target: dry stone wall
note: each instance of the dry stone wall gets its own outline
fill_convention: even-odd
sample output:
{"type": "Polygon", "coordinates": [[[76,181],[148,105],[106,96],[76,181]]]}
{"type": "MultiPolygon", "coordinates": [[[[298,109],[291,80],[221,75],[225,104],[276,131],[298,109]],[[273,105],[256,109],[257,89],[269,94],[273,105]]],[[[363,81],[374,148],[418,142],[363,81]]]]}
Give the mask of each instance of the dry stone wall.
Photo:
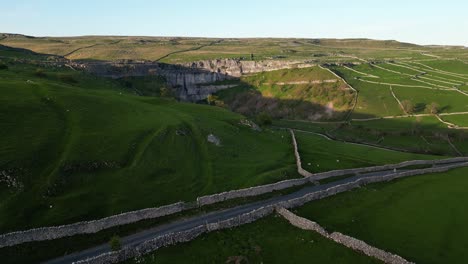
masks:
{"type": "MultiPolygon", "coordinates": [[[[427,173],[434,173],[447,171],[451,169],[468,166],[468,162],[443,167],[431,168],[397,173],[385,176],[374,176],[365,178],[361,178],[355,181],[339,185],[320,191],[307,194],[301,197],[285,201],[259,208],[247,213],[216,223],[211,223],[199,226],[192,229],[180,232],[172,233],[149,240],[136,247],[130,248],[125,248],[119,251],[104,254],[88,259],[76,262],[80,264],[88,264],[115,263],[123,261],[130,258],[137,257],[155,250],[161,247],[171,245],[182,242],[190,241],[203,233],[237,226],[252,222],[272,213],[277,207],[290,208],[300,206],[310,201],[323,198],[361,186],[370,183],[393,180],[398,178],[427,173]]],[[[367,254],[374,254],[374,257],[381,257],[382,253],[389,261],[396,258],[395,262],[387,262],[390,263],[411,263],[409,262],[399,262],[398,256],[394,255],[387,255],[380,251],[376,251],[370,246],[361,241],[362,243],[339,233],[335,233],[329,236],[336,241],[352,248],[356,248],[367,254]]],[[[312,230],[325,234],[326,232],[323,228],[319,228],[317,223],[306,223],[303,219],[297,221],[293,220],[294,223],[312,230]]],[[[288,218],[292,219],[290,214],[288,218]]]]}
{"type": "Polygon", "coordinates": [[[300,179],[296,179],[286,180],[276,183],[242,189],[236,190],[210,195],[203,196],[197,198],[197,202],[198,206],[202,206],[216,203],[232,199],[239,198],[256,196],[296,186],[304,185],[307,183],[327,178],[353,174],[365,173],[396,169],[416,165],[436,165],[453,163],[458,162],[468,162],[468,157],[461,157],[457,158],[438,160],[421,160],[409,161],[396,164],[378,166],[361,168],[340,170],[314,174],[300,179]]]}
{"type": "MultiPolygon", "coordinates": [[[[144,209],[125,213],[91,221],[85,221],[67,225],[39,228],[9,233],[0,235],[0,248],[19,244],[27,242],[49,240],[81,234],[88,234],[95,233],[108,228],[133,223],[147,219],[152,219],[176,213],[196,207],[182,202],[156,208],[144,209]]],[[[362,173],[387,169],[399,168],[412,165],[422,165],[449,164],[455,162],[468,162],[468,157],[459,157],[455,158],[442,160],[416,161],[410,161],[397,164],[345,170],[341,170],[316,174],[309,177],[281,181],[276,183],[204,196],[197,198],[198,207],[237,198],[250,197],[305,184],[319,179],[356,173],[362,173]]],[[[441,172],[457,167],[468,166],[468,163],[459,163],[459,164],[402,172],[384,176],[378,176],[362,178],[354,182],[343,185],[336,186],[325,191],[312,193],[303,197],[283,203],[282,206],[287,208],[301,205],[309,201],[322,198],[340,192],[346,191],[364,184],[375,182],[391,180],[395,178],[428,173],[441,172]]]]}
{"type": "Polygon", "coordinates": [[[279,207],[275,209],[281,216],[285,218],[288,222],[297,227],[304,230],[311,230],[316,232],[320,234],[325,237],[329,235],[327,231],[317,223],[305,218],[298,216],[297,215],[282,207],[279,207]]]}
{"type": "Polygon", "coordinates": [[[295,135],[292,129],[290,129],[290,130],[294,152],[295,157],[297,166],[297,170],[299,174],[305,177],[309,177],[313,176],[313,174],[307,171],[302,168],[302,164],[300,155],[298,149],[297,141],[296,140],[295,135]]]}
{"type": "Polygon", "coordinates": [[[468,162],[449,165],[442,167],[438,167],[416,170],[407,171],[403,172],[395,173],[383,176],[372,176],[368,177],[360,178],[354,181],[331,187],[324,190],[318,191],[304,195],[304,196],[286,201],[280,202],[276,205],[286,208],[291,208],[295,207],[300,206],[311,201],[320,199],[353,189],[367,184],[380,182],[389,181],[400,178],[430,173],[438,173],[447,171],[453,169],[468,166],[468,162]]]}
{"type": "Polygon", "coordinates": [[[424,165],[433,165],[431,166],[437,165],[453,163],[460,162],[468,162],[468,157],[457,157],[455,158],[444,159],[436,160],[419,160],[407,161],[396,164],[392,164],[376,166],[360,168],[337,170],[320,173],[313,174],[311,178],[315,180],[319,180],[327,178],[346,175],[350,174],[354,174],[374,172],[388,170],[398,169],[409,166],[424,165]]]}
{"type": "Polygon", "coordinates": [[[216,203],[232,199],[256,196],[263,194],[272,192],[277,190],[281,190],[292,187],[297,186],[303,185],[309,182],[309,179],[302,178],[298,179],[285,180],[275,183],[253,187],[242,189],[225,192],[211,195],[202,196],[197,198],[197,202],[198,206],[202,206],[216,203]]]}
{"type": "Polygon", "coordinates": [[[154,208],[149,208],[115,215],[97,220],[78,222],[73,224],[58,226],[38,228],[4,234],[0,236],[0,248],[3,247],[15,245],[27,242],[49,240],[81,234],[89,234],[98,232],[102,230],[117,226],[133,223],[143,220],[156,218],[177,213],[190,208],[186,203],[179,202],[170,205],[154,208]]]}
{"type": "Polygon", "coordinates": [[[204,233],[230,228],[253,222],[274,212],[274,206],[267,206],[252,211],[226,220],[215,223],[210,223],[205,225],[201,225],[185,231],[177,232],[172,233],[156,237],[156,238],[146,241],[135,247],[127,247],[115,252],[105,253],[101,255],[74,263],[78,264],[93,264],[116,263],[124,261],[128,259],[138,257],[156,250],[162,247],[173,245],[178,243],[187,242],[192,240],[204,233]]]}
{"type": "Polygon", "coordinates": [[[359,251],[363,253],[368,256],[376,258],[386,263],[397,264],[407,264],[412,263],[403,258],[399,256],[374,247],[369,245],[363,241],[357,239],[343,234],[338,232],[334,232],[330,234],[322,227],[317,223],[305,218],[298,216],[286,209],[279,207],[281,208],[277,208],[277,212],[293,225],[301,229],[306,230],[310,230],[315,231],[321,235],[336,242],[354,250],[359,251]]]}

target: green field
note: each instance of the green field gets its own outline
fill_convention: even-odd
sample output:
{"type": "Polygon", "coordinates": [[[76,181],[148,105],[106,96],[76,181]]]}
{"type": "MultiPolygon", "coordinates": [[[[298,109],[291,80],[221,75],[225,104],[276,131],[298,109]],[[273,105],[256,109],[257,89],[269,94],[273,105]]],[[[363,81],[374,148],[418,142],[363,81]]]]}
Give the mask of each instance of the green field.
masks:
{"type": "Polygon", "coordinates": [[[374,144],[372,145],[392,148],[396,150],[413,152],[425,154],[431,154],[449,156],[459,155],[448,143],[446,139],[447,135],[462,153],[467,153],[468,147],[466,140],[466,133],[462,130],[447,129],[447,125],[443,124],[435,116],[425,116],[423,117],[413,117],[386,119],[380,119],[365,121],[353,121],[349,124],[339,123],[314,123],[303,121],[275,121],[274,125],[287,128],[291,128],[326,134],[337,139],[352,142],[374,144]]]}
{"type": "Polygon", "coordinates": [[[0,203],[0,230],[4,231],[39,226],[69,223],[85,219],[93,219],[135,209],[162,205],[182,200],[193,200],[198,196],[296,177],[295,167],[289,133],[267,130],[258,132],[238,123],[241,116],[221,108],[192,104],[178,103],[171,99],[135,96],[118,82],[97,78],[80,73],[66,70],[44,69],[43,77],[38,77],[35,68],[25,65],[11,65],[9,69],[0,71],[0,87],[2,94],[0,108],[1,131],[0,168],[13,176],[23,186],[12,189],[1,183],[0,195],[3,199],[0,203]],[[221,147],[207,142],[207,134],[213,134],[221,140],[221,147]]]}
{"type": "MultiPolygon", "coordinates": [[[[343,67],[332,67],[331,69],[336,72],[348,82],[351,86],[357,90],[359,95],[356,106],[351,117],[354,118],[364,118],[380,116],[390,116],[403,114],[398,104],[392,96],[388,86],[376,84],[366,83],[356,79],[360,74],[347,69],[343,67]]],[[[379,81],[381,79],[370,78],[368,80],[379,81]]]]}
{"type": "Polygon", "coordinates": [[[425,107],[432,102],[437,103],[440,107],[440,112],[464,112],[468,111],[468,96],[467,96],[455,91],[431,90],[417,91],[417,90],[405,87],[394,87],[393,89],[397,97],[401,100],[408,100],[412,101],[415,106],[416,113],[424,113],[425,107]]]}
{"type": "Polygon", "coordinates": [[[338,55],[349,55],[369,59],[396,59],[415,60],[432,58],[421,54],[422,50],[429,54],[436,53],[445,55],[450,58],[466,58],[466,51],[459,47],[449,50],[441,48],[420,46],[412,44],[393,41],[379,41],[367,39],[301,39],[267,38],[221,39],[174,37],[146,37],[104,36],[64,37],[33,37],[21,35],[0,34],[0,44],[9,46],[29,49],[41,53],[63,55],[70,59],[81,60],[119,60],[124,59],[143,60],[159,60],[169,63],[178,63],[199,60],[225,58],[241,58],[250,59],[252,53],[255,60],[278,59],[306,59],[320,63],[329,62],[348,62],[354,60],[338,55]]]}
{"type": "MultiPolygon", "coordinates": [[[[295,132],[303,168],[313,173],[341,169],[380,165],[418,159],[434,159],[468,155],[468,130],[450,128],[430,112],[433,103],[438,113],[468,112],[468,69],[466,48],[454,47],[421,46],[402,42],[361,39],[210,38],[97,36],[73,37],[34,37],[0,33],[0,234],[23,229],[72,223],[180,201],[192,202],[199,196],[298,178],[289,128],[323,134],[330,138],[307,132],[295,132]],[[70,68],[69,59],[89,63],[100,61],[115,61],[137,63],[156,61],[172,64],[233,58],[227,65],[241,61],[288,62],[310,66],[256,73],[198,86],[235,85],[194,103],[179,102],[175,92],[183,86],[171,87],[164,77],[155,75],[123,77],[119,79],[103,78],[70,68]],[[261,125],[261,130],[253,129],[242,122],[246,118],[261,125]],[[399,102],[415,106],[409,111],[403,110],[399,102]],[[213,137],[219,140],[219,144],[208,141],[213,137]]],[[[318,222],[330,231],[338,231],[351,235],[417,263],[462,263],[468,261],[465,223],[468,218],[463,206],[468,196],[466,190],[468,169],[458,169],[447,173],[427,175],[372,185],[307,204],[298,210],[299,214],[318,222]]],[[[271,216],[241,227],[207,234],[187,243],[162,249],[132,263],[371,263],[376,261],[325,239],[314,232],[299,230],[277,216],[271,216]]],[[[24,254],[15,262],[34,262],[101,243],[116,231],[120,236],[193,215],[256,201],[295,191],[289,189],[263,196],[240,199],[200,208],[163,218],[143,221],[97,233],[44,242],[28,243],[0,250],[8,263],[17,254],[24,254]]],[[[443,120],[468,128],[466,114],[440,116],[443,120]]]]}
{"type": "Polygon", "coordinates": [[[407,160],[426,159],[433,159],[438,157],[432,156],[392,151],[359,145],[338,142],[329,140],[321,136],[309,133],[300,132],[295,133],[303,168],[313,173],[340,169],[355,168],[403,162],[407,160]]]}
{"type": "Polygon", "coordinates": [[[447,121],[454,124],[459,126],[460,127],[468,127],[468,115],[466,114],[463,114],[459,115],[450,115],[442,116],[441,118],[445,121],[447,121]]]}
{"type": "Polygon", "coordinates": [[[233,229],[213,232],[202,236],[192,241],[175,246],[160,249],[149,255],[135,260],[127,261],[126,263],[240,263],[309,263],[312,259],[314,263],[381,263],[378,260],[362,255],[329,240],[312,231],[301,230],[291,225],[285,220],[276,215],[233,229]]]}
{"type": "Polygon", "coordinates": [[[308,67],[306,68],[298,68],[278,70],[249,75],[240,78],[237,87],[231,88],[217,92],[216,95],[228,105],[231,110],[247,115],[253,116],[266,111],[270,115],[275,118],[316,120],[317,119],[342,119],[345,114],[351,109],[355,95],[342,80],[326,70],[316,67],[308,67]]]}
{"type": "Polygon", "coordinates": [[[374,184],[305,205],[297,210],[298,214],[317,222],[330,231],[338,231],[363,240],[370,244],[397,254],[411,261],[418,263],[465,263],[468,259],[466,235],[468,235],[468,229],[465,224],[468,219],[468,215],[464,207],[468,195],[466,191],[468,169],[464,168],[445,173],[426,175],[408,178],[389,183],[374,184]]]}

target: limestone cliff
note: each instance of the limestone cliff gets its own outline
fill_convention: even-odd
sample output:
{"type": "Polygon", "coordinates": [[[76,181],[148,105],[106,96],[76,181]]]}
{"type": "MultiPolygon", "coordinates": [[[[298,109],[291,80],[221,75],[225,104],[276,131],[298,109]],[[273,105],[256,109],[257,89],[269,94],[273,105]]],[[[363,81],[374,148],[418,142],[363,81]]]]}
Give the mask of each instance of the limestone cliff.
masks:
{"type": "Polygon", "coordinates": [[[228,79],[237,78],[245,74],[249,74],[295,67],[308,67],[313,65],[298,61],[245,61],[230,59],[221,59],[217,60],[208,60],[176,65],[154,62],[141,61],[99,62],[71,62],[69,66],[82,69],[99,76],[114,78],[120,78],[130,76],[138,76],[157,75],[164,76],[169,84],[175,91],[178,98],[184,101],[195,101],[205,99],[208,95],[220,90],[232,87],[232,85],[214,85],[213,83],[228,79]]]}
{"type": "Polygon", "coordinates": [[[182,64],[183,66],[194,69],[203,69],[207,70],[211,72],[215,72],[228,75],[234,77],[239,77],[245,74],[249,74],[261,72],[298,67],[299,68],[304,67],[308,67],[313,66],[313,64],[302,62],[304,61],[289,61],[277,60],[255,61],[249,61],[229,59],[220,59],[216,60],[205,60],[182,64]]]}

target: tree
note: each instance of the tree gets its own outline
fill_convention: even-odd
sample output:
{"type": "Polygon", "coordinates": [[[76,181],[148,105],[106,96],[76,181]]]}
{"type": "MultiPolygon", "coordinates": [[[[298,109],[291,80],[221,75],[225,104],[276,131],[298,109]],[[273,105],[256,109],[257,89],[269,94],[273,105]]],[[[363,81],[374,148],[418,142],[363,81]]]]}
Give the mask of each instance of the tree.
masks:
{"type": "Polygon", "coordinates": [[[401,103],[403,110],[408,114],[413,114],[415,109],[414,105],[411,101],[407,100],[403,100],[401,103]]]}
{"type": "Polygon", "coordinates": [[[116,235],[115,235],[110,239],[109,244],[110,246],[112,251],[117,251],[121,249],[121,244],[120,237],[116,235]]]}
{"type": "Polygon", "coordinates": [[[437,103],[433,102],[431,104],[427,105],[426,106],[426,112],[432,114],[438,114],[440,111],[440,107],[437,103]]]}

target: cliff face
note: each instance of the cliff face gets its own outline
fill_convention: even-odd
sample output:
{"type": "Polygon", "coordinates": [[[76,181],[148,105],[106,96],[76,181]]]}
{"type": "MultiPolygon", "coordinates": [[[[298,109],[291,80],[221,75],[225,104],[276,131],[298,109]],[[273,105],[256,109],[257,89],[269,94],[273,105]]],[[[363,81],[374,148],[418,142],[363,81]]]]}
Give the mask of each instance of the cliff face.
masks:
{"type": "Polygon", "coordinates": [[[229,88],[225,85],[206,85],[231,78],[229,75],[215,72],[211,72],[203,69],[189,68],[179,65],[172,65],[160,63],[144,62],[140,63],[130,62],[94,62],[92,63],[75,63],[69,64],[75,68],[79,68],[99,76],[111,78],[119,78],[131,76],[140,76],[157,75],[165,77],[167,84],[173,88],[178,99],[185,101],[195,101],[204,99],[209,95],[219,90],[229,88]]]}
{"type": "Polygon", "coordinates": [[[313,64],[305,63],[302,61],[281,61],[277,60],[257,61],[244,61],[229,59],[219,59],[217,60],[205,60],[189,63],[183,64],[183,66],[194,69],[204,69],[211,72],[215,72],[228,75],[234,77],[239,77],[245,74],[249,74],[267,71],[271,71],[296,67],[300,68],[313,66],[313,64]]]}
{"type": "Polygon", "coordinates": [[[237,78],[245,74],[255,73],[295,67],[307,67],[312,65],[296,61],[242,61],[230,59],[223,59],[221,60],[208,60],[176,65],[153,62],[72,62],[69,66],[82,69],[96,75],[105,77],[116,78],[120,78],[130,76],[136,76],[159,75],[165,77],[168,83],[175,91],[178,98],[184,101],[195,101],[205,99],[208,95],[220,90],[232,87],[232,85],[214,85],[213,83],[228,79],[237,78]]]}

